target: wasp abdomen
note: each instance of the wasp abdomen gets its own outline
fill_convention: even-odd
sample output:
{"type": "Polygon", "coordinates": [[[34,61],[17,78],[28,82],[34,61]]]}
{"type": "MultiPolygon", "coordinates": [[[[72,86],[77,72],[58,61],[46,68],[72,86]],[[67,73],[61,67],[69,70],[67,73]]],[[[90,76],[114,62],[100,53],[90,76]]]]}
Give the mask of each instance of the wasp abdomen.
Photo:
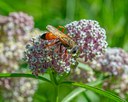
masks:
{"type": "Polygon", "coordinates": [[[47,33],[43,33],[40,37],[41,39],[45,39],[45,37],[47,33]]]}
{"type": "Polygon", "coordinates": [[[41,39],[48,40],[52,40],[58,38],[50,32],[47,33],[45,33],[40,36],[41,39]]]}

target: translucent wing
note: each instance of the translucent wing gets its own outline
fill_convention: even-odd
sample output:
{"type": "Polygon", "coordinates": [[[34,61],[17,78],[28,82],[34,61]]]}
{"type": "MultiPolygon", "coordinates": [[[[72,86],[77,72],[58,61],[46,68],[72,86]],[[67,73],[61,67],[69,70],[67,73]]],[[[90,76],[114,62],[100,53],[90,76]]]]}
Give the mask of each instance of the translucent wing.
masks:
{"type": "Polygon", "coordinates": [[[60,38],[65,37],[67,37],[67,35],[66,35],[62,32],[56,28],[50,25],[48,25],[46,26],[47,30],[48,30],[53,33],[56,37],[60,38]]]}
{"type": "Polygon", "coordinates": [[[58,38],[59,38],[62,43],[67,46],[71,47],[75,46],[75,42],[67,35],[62,32],[56,28],[50,25],[48,25],[46,26],[47,30],[48,30],[54,35],[58,38]]]}

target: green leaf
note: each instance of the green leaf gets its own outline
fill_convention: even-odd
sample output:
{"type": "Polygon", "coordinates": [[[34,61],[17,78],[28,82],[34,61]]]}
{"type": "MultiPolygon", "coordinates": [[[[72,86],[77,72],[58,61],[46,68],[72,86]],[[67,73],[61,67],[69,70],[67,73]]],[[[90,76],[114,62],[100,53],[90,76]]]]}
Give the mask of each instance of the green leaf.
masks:
{"type": "Polygon", "coordinates": [[[1,9],[7,13],[15,11],[13,8],[4,1],[1,0],[0,3],[0,9],[1,9]]]}
{"type": "Polygon", "coordinates": [[[115,101],[116,102],[128,102],[124,100],[118,96],[108,91],[103,90],[99,88],[93,87],[86,84],[74,83],[71,84],[74,86],[76,86],[88,89],[89,90],[93,91],[99,94],[111,99],[115,101]]]}
{"type": "Polygon", "coordinates": [[[78,87],[78,88],[75,89],[66,96],[62,101],[63,102],[67,102],[71,101],[71,100],[82,92],[83,92],[87,89],[83,88],[78,87]]]}
{"type": "Polygon", "coordinates": [[[45,81],[49,83],[51,83],[51,81],[45,78],[40,76],[36,76],[31,74],[17,73],[0,73],[0,78],[14,77],[22,77],[33,78],[45,81]]]}
{"type": "MultiPolygon", "coordinates": [[[[79,87],[75,89],[71,92],[65,97],[64,98],[62,101],[63,102],[69,102],[70,101],[78,95],[83,92],[87,90],[84,88],[79,87]]],[[[98,80],[90,83],[88,83],[88,85],[95,86],[101,84],[103,80],[101,79],[98,80]]]]}

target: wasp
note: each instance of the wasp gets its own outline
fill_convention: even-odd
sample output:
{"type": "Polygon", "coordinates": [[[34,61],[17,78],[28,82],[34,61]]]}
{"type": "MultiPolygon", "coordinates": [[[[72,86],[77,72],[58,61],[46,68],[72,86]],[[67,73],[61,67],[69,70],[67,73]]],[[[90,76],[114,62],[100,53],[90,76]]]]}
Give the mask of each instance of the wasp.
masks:
{"type": "MultiPolygon", "coordinates": [[[[59,28],[63,28],[62,31],[59,30],[51,25],[47,25],[46,28],[49,32],[47,32],[41,35],[40,38],[46,40],[48,40],[59,39],[59,43],[60,41],[62,45],[66,47],[71,49],[71,53],[73,54],[77,53],[78,49],[79,49],[78,45],[74,42],[72,38],[66,34],[64,34],[64,27],[60,26],[59,27],[59,28]]],[[[57,43],[58,43],[58,41],[53,44],[47,45],[50,46],[51,46],[57,43]]]]}

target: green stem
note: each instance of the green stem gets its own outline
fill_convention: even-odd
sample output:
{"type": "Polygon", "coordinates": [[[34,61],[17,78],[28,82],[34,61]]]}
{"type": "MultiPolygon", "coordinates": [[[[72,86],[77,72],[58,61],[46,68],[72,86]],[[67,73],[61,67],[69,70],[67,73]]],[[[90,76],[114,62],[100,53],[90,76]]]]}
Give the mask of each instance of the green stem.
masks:
{"type": "Polygon", "coordinates": [[[58,84],[56,78],[55,73],[54,72],[50,70],[49,73],[51,81],[55,87],[57,84],[58,84]]]}
{"type": "Polygon", "coordinates": [[[17,73],[0,73],[0,78],[14,77],[21,77],[32,78],[37,79],[48,82],[49,83],[53,83],[51,81],[45,78],[40,76],[36,76],[31,74],[17,73]]]}
{"type": "Polygon", "coordinates": [[[49,71],[50,78],[52,83],[53,83],[55,95],[55,101],[53,102],[59,102],[59,98],[58,94],[59,86],[58,82],[56,78],[56,73],[52,71],[49,71]]]}
{"type": "Polygon", "coordinates": [[[55,99],[56,97],[55,102],[59,102],[59,98],[58,94],[59,90],[59,86],[57,84],[55,87],[55,99]]]}

